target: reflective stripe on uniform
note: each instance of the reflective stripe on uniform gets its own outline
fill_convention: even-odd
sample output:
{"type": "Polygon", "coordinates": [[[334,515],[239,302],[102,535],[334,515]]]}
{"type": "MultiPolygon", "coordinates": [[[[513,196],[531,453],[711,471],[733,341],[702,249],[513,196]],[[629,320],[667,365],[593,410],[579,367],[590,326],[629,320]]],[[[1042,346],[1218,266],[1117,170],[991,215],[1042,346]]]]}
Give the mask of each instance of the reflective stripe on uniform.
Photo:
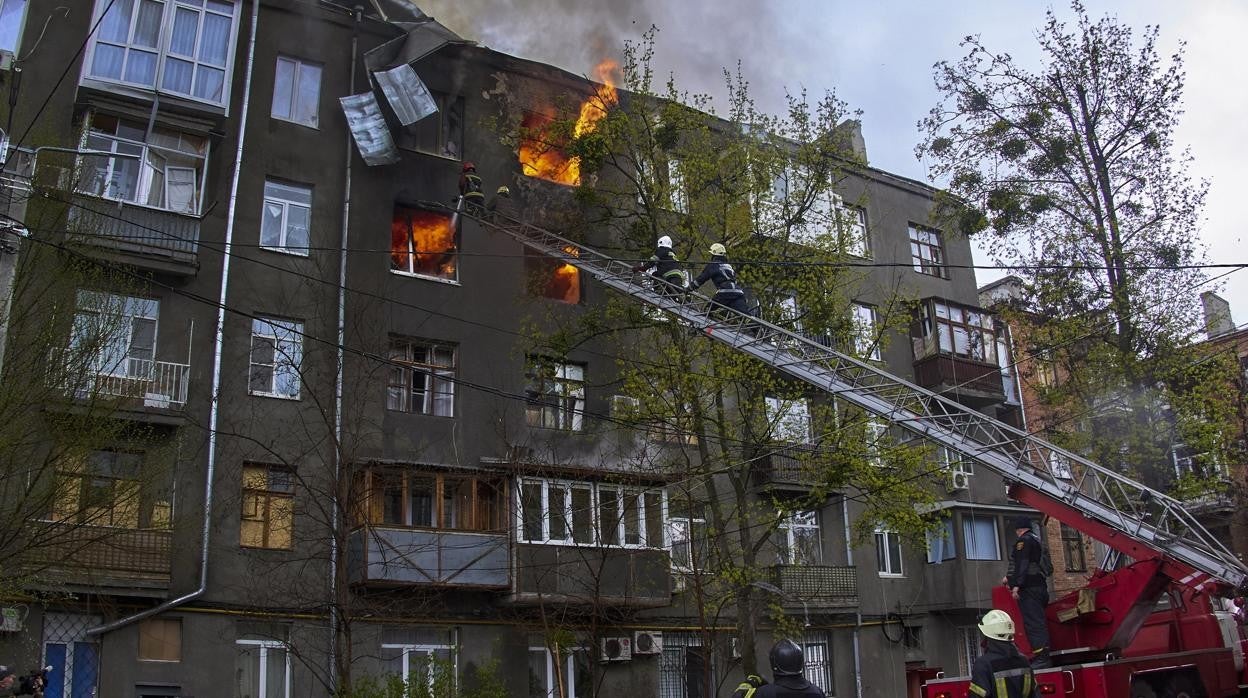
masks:
{"type": "Polygon", "coordinates": [[[987,691],[985,688],[981,687],[976,684],[972,683],[969,687],[969,691],[977,696],[983,698],[987,696],[987,691]]]}

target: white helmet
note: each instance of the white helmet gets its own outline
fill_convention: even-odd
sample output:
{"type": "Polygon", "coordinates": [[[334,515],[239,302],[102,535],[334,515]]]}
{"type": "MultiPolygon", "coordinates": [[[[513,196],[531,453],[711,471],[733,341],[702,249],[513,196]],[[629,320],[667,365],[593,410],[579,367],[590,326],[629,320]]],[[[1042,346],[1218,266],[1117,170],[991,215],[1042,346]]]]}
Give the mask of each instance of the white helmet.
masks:
{"type": "Polygon", "coordinates": [[[1013,641],[1015,633],[1015,625],[1009,614],[1004,611],[994,609],[985,614],[978,627],[983,635],[991,639],[1006,641],[1013,641]]]}
{"type": "Polygon", "coordinates": [[[726,249],[724,245],[720,243],[715,243],[710,246],[709,253],[714,256],[726,256],[726,249]]]}
{"type": "Polygon", "coordinates": [[[673,245],[672,240],[669,236],[664,235],[658,238],[656,245],[657,247],[661,247],[672,248],[673,245]]]}

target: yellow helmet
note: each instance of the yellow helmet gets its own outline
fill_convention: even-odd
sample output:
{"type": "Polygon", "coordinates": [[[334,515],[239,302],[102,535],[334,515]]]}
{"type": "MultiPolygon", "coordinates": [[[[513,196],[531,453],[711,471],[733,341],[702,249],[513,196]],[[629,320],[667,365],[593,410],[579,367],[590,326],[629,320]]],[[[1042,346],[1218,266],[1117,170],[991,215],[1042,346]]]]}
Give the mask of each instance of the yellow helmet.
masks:
{"type": "Polygon", "coordinates": [[[497,188],[496,194],[502,196],[510,196],[510,191],[508,186],[504,185],[497,188]]]}
{"type": "Polygon", "coordinates": [[[991,639],[1007,641],[1012,641],[1015,634],[1014,620],[1005,611],[994,609],[985,614],[978,627],[983,635],[991,639]]]}
{"type": "Polygon", "coordinates": [[[724,245],[720,243],[715,243],[710,246],[709,253],[714,256],[726,256],[726,249],[724,245]]]}

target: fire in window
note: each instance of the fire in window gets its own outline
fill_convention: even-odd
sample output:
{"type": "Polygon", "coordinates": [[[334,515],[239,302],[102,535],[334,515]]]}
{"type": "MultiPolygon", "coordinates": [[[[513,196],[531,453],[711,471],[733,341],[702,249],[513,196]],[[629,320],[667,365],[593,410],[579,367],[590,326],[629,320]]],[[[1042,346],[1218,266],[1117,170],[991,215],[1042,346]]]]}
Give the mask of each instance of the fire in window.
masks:
{"type": "MultiPolygon", "coordinates": [[[[581,299],[581,279],[579,269],[571,264],[561,260],[533,253],[526,256],[526,265],[531,285],[532,292],[536,295],[571,304],[579,303],[581,299]]],[[[568,247],[564,250],[570,255],[577,257],[578,253],[575,247],[568,247]]]]}
{"type": "Polygon", "coordinates": [[[392,271],[444,279],[455,279],[457,270],[457,235],[450,216],[422,209],[396,205],[392,221],[392,271]]]}
{"type": "Polygon", "coordinates": [[[598,122],[606,116],[608,109],[618,103],[618,97],[613,76],[619,71],[619,64],[607,58],[596,67],[596,76],[601,84],[597,85],[593,94],[580,105],[578,117],[570,133],[561,133],[549,115],[530,112],[525,114],[520,125],[520,141],[518,156],[524,175],[562,184],[575,186],[580,183],[580,161],[566,153],[565,149],[570,141],[596,130],[598,122]]]}

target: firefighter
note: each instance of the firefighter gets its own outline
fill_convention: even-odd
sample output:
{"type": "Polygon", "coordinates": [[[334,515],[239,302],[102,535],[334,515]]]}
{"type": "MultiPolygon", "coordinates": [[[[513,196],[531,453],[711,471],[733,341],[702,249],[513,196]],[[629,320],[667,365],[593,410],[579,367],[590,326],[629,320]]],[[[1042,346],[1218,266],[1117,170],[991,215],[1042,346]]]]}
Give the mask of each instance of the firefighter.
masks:
{"type": "Polygon", "coordinates": [[[656,252],[649,260],[637,265],[631,269],[635,273],[645,270],[661,282],[656,284],[656,289],[660,294],[670,297],[680,296],[685,290],[685,274],[680,268],[680,262],[672,249],[672,239],[665,235],[658,238],[656,245],[656,252]]]}
{"type": "Polygon", "coordinates": [[[826,698],[824,691],[807,680],[804,676],[804,656],[801,648],[791,640],[784,639],[774,644],[769,654],[773,677],[773,683],[761,685],[753,691],[752,698],[826,698]]]}
{"type": "Polygon", "coordinates": [[[1049,636],[1045,612],[1048,601],[1048,582],[1041,565],[1043,554],[1041,541],[1032,530],[1032,521],[1026,517],[1019,517],[1013,522],[1017,538],[1014,545],[1007,575],[1001,582],[1010,588],[1011,594],[1018,602],[1025,633],[1032,649],[1031,666],[1038,669],[1052,666],[1049,650],[1049,636]]]}
{"type": "Polygon", "coordinates": [[[1005,611],[993,609],[984,615],[978,627],[984,637],[983,644],[984,652],[975,660],[972,670],[972,682],[969,688],[969,694],[981,698],[1038,698],[1038,692],[1032,667],[1013,642],[1015,631],[1013,620],[1005,611]]]}
{"type": "Polygon", "coordinates": [[[460,197],[466,212],[472,215],[479,215],[484,211],[485,198],[482,179],[476,172],[475,163],[468,161],[463,163],[461,176],[458,185],[460,197]]]}
{"type": "Polygon", "coordinates": [[[749,674],[738,686],[730,698],[753,698],[757,690],[768,683],[765,679],[756,674],[749,674]]]}
{"type": "Polygon", "coordinates": [[[511,197],[510,189],[507,185],[499,186],[493,198],[491,198],[486,207],[492,218],[497,222],[507,223],[511,219],[516,219],[515,204],[511,197]]]}
{"type": "Polygon", "coordinates": [[[712,299],[713,302],[745,314],[749,314],[749,309],[746,302],[744,290],[737,279],[735,270],[726,258],[726,247],[720,243],[713,243],[709,250],[711,258],[702,271],[691,283],[690,290],[696,290],[708,281],[713,282],[717,290],[712,299]]]}

